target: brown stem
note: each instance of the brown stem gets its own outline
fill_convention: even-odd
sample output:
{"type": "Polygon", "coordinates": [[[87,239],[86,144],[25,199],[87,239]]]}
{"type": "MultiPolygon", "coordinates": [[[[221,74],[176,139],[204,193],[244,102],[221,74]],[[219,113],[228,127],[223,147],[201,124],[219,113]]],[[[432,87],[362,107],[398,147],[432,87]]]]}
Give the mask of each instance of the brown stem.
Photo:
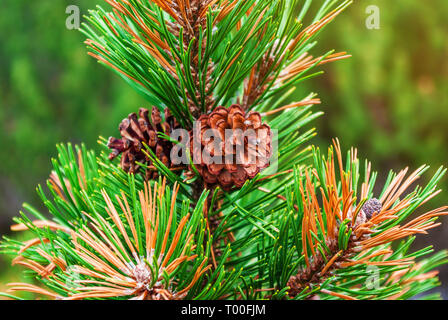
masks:
{"type": "Polygon", "coordinates": [[[312,288],[320,285],[340,267],[340,263],[349,259],[358,252],[354,249],[359,242],[367,238],[367,234],[358,238],[353,235],[349,242],[346,250],[339,250],[337,240],[330,241],[327,245],[331,252],[326,255],[324,260],[320,252],[317,252],[312,262],[309,267],[303,270],[296,275],[291,277],[287,285],[291,288],[288,292],[290,298],[293,298],[307,288],[311,290],[312,288]]]}

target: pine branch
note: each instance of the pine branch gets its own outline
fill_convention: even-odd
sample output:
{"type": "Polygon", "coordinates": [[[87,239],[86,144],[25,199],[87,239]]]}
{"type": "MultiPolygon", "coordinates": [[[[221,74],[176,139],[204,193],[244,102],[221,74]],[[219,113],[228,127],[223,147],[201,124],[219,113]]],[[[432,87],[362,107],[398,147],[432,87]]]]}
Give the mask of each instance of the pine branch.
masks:
{"type": "MultiPolygon", "coordinates": [[[[439,170],[425,189],[417,188],[412,193],[405,193],[427,168],[421,167],[405,179],[407,169],[392,177],[385,186],[379,200],[371,200],[376,173],[371,175],[370,164],[366,164],[366,172],[359,195],[357,191],[359,163],[354,148],[349,152],[347,162],[343,164],[339,142],[335,141],[336,165],[332,149],[330,149],[328,158],[321,160],[319,151],[315,150],[314,157],[315,161],[313,169],[296,171],[294,186],[290,189],[293,195],[286,198],[290,209],[297,214],[297,218],[292,216],[295,234],[300,230],[300,236],[294,234],[291,245],[282,244],[286,247],[295,246],[298,256],[303,256],[304,262],[296,275],[291,275],[287,281],[289,298],[303,298],[321,292],[332,295],[341,294],[354,298],[364,294],[376,296],[370,290],[363,294],[363,289],[355,289],[355,284],[363,284],[360,280],[348,285],[343,280],[353,279],[355,270],[366,266],[407,268],[415,271],[415,255],[394,254],[403,249],[399,247],[395,250],[389,245],[394,241],[418,234],[426,234],[428,230],[440,225],[434,222],[436,218],[448,214],[446,206],[420,215],[403,225],[399,224],[415,210],[439,193],[436,189],[436,184],[446,170],[439,170]],[[381,205],[372,212],[370,203],[376,202],[381,205]],[[345,293],[339,286],[346,284],[345,293]]],[[[421,276],[415,276],[415,281],[427,279],[422,269],[421,276]]]]}
{"type": "MultiPolygon", "coordinates": [[[[249,78],[246,79],[243,97],[243,107],[249,108],[261,100],[273,89],[274,93],[290,81],[294,81],[284,87],[292,85],[301,76],[316,66],[350,57],[345,52],[336,54],[327,53],[327,55],[314,59],[303,49],[309,50],[313,45],[309,43],[319,31],[329,23],[351,3],[347,1],[323,17],[316,16],[317,21],[302,31],[300,32],[302,25],[301,21],[291,21],[297,6],[296,2],[290,3],[278,13],[283,19],[279,24],[284,24],[284,28],[279,28],[276,37],[274,44],[264,55],[262,59],[253,67],[249,78]]],[[[329,9],[323,6],[320,12],[324,12],[329,9]]],[[[300,15],[301,16],[305,15],[306,11],[306,6],[300,15]]],[[[264,32],[259,37],[265,37],[264,32]]]]}
{"type": "MultiPolygon", "coordinates": [[[[166,1],[106,0],[112,7],[112,12],[107,12],[100,7],[97,11],[92,11],[89,20],[91,26],[85,24],[83,31],[89,38],[86,43],[91,49],[89,54],[116,71],[152,103],[161,109],[168,107],[184,128],[188,126],[202,114],[210,112],[220,104],[226,105],[238,96],[246,110],[281,93],[309,77],[304,75],[316,66],[348,57],[349,55],[328,53],[320,58],[310,59],[306,54],[315,44],[313,40],[320,30],[337,16],[350,2],[346,1],[328,14],[334,2],[324,4],[315,17],[313,24],[301,31],[302,23],[294,19],[299,4],[297,0],[289,2],[283,0],[255,1],[194,1],[178,0],[166,1]]],[[[300,13],[300,19],[308,12],[305,6],[300,13]]]]}
{"type": "MultiPolygon", "coordinates": [[[[197,118],[205,111],[207,111],[206,107],[214,104],[214,99],[210,89],[211,76],[214,70],[213,62],[209,61],[204,76],[200,77],[202,72],[200,62],[203,61],[208,39],[208,34],[203,32],[207,27],[207,18],[206,14],[210,11],[215,11],[219,8],[220,12],[227,11],[232,7],[228,5],[220,7],[214,4],[217,1],[211,0],[204,1],[198,0],[191,1],[179,0],[167,4],[162,1],[155,1],[158,5],[173,16],[175,22],[167,21],[170,33],[183,40],[182,49],[178,48],[179,51],[190,52],[189,60],[190,64],[189,66],[193,83],[196,88],[194,99],[189,92],[187,94],[190,112],[197,118]],[[204,92],[204,97],[201,96],[204,92]],[[190,51],[190,44],[192,46],[190,51]]],[[[219,15],[211,24],[213,28],[221,17],[219,15]]],[[[187,66],[183,65],[182,67],[184,75],[187,76],[185,70],[187,66]]]]}
{"type": "Polygon", "coordinates": [[[40,280],[44,286],[36,286],[24,283],[10,283],[10,292],[25,291],[41,294],[51,298],[66,299],[129,298],[133,299],[170,300],[188,298],[216,299],[227,293],[226,288],[239,277],[237,272],[230,272],[226,281],[220,280],[216,276],[226,274],[222,266],[211,271],[208,263],[211,244],[202,215],[204,200],[207,196],[206,191],[191,212],[189,201],[180,201],[180,186],[167,187],[165,179],[149,184],[115,169],[117,174],[110,174],[112,167],[106,157],[95,159],[92,153],[77,147],[79,163],[75,157],[72,148],[59,147],[60,162],[53,162],[60,177],[53,175],[48,185],[54,196],[54,201],[44,201],[55,217],[55,221],[47,220],[33,208],[27,210],[41,220],[31,220],[24,213],[12,230],[19,231],[29,230],[36,237],[24,243],[8,240],[2,245],[2,251],[16,254],[13,264],[25,266],[32,271],[32,275],[40,280]],[[76,218],[59,219],[62,209],[55,210],[55,205],[70,208],[76,218]],[[104,170],[91,171],[87,163],[93,160],[104,170]],[[78,194],[82,200],[82,207],[76,204],[78,194]]]}

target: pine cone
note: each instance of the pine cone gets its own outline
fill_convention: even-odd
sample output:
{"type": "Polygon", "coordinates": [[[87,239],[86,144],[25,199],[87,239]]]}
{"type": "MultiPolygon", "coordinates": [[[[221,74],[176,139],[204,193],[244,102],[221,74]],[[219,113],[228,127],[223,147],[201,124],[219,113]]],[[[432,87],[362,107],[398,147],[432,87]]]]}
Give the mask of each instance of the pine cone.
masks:
{"type": "Polygon", "coordinates": [[[218,185],[225,190],[229,190],[233,187],[241,188],[247,180],[254,178],[259,172],[269,166],[272,149],[272,139],[270,127],[262,122],[260,113],[256,112],[247,113],[238,105],[233,105],[229,108],[219,107],[209,114],[201,116],[197,121],[201,124],[193,129],[193,136],[190,140],[194,163],[196,168],[206,183],[211,186],[218,185]],[[223,160],[218,163],[211,157],[218,157],[223,160]],[[213,137],[208,137],[205,132],[213,132],[213,137]],[[210,157],[202,156],[209,153],[210,157]]]}
{"type": "MultiPolygon", "coordinates": [[[[165,122],[163,122],[159,110],[153,106],[151,114],[151,123],[149,119],[149,110],[144,108],[140,108],[138,117],[136,113],[131,113],[128,117],[123,120],[119,126],[119,130],[122,138],[120,139],[109,137],[108,146],[112,151],[108,158],[112,160],[122,154],[120,167],[125,171],[131,173],[136,173],[140,167],[136,162],[144,163],[149,166],[152,165],[151,160],[143,153],[144,147],[142,142],[146,143],[152,150],[160,161],[169,168],[172,166],[170,159],[170,153],[173,146],[172,142],[162,139],[157,136],[157,132],[162,132],[169,135],[171,131],[179,127],[179,125],[168,109],[165,109],[165,122]]],[[[146,179],[148,180],[157,178],[157,171],[148,169],[146,172],[146,179]]]]}

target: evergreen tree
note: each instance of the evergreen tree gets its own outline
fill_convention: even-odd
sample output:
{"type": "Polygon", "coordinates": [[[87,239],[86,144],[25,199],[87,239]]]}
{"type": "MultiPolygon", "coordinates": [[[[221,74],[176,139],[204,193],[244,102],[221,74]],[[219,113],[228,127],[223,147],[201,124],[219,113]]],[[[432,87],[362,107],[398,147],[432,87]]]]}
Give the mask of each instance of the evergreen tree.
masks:
{"type": "Polygon", "coordinates": [[[39,185],[38,192],[52,219],[27,204],[12,229],[16,231],[28,230],[35,237],[25,242],[4,238],[1,251],[16,256],[12,263],[26,266],[38,284],[11,283],[10,291],[27,291],[59,299],[408,299],[426,292],[439,285],[435,268],[448,262],[445,250],[431,255],[432,247],[413,252],[410,248],[415,236],[439,225],[437,217],[448,214],[445,207],[419,214],[419,208],[441,192],[436,187],[446,170],[441,167],[426,186],[413,185],[429,167],[423,166],[409,174],[407,168],[397,173],[391,172],[383,185],[376,186],[376,174],[367,160],[360,163],[356,149],[350,149],[344,158],[339,141],[335,138],[326,155],[308,143],[316,132],[308,125],[322,113],[312,110],[320,101],[313,92],[297,102],[286,102],[300,82],[322,73],[315,70],[320,65],[349,57],[346,53],[325,52],[314,57],[310,54],[320,31],[349,5],[350,1],[326,0],[313,15],[310,0],[106,0],[111,7],[92,11],[83,29],[88,39],[89,54],[121,76],[151,104],[152,110],[143,108],[125,118],[119,125],[120,138],[99,139],[105,150],[98,155],[82,146],[60,145],[47,185],[50,195],[39,185]],[[179,128],[187,133],[187,141],[172,136],[179,128]],[[172,156],[183,152],[188,162],[178,162],[172,156]],[[211,162],[216,155],[232,160],[224,163],[211,162]],[[231,147],[219,143],[232,141],[231,147]],[[231,131],[230,139],[223,133],[231,131]]]}

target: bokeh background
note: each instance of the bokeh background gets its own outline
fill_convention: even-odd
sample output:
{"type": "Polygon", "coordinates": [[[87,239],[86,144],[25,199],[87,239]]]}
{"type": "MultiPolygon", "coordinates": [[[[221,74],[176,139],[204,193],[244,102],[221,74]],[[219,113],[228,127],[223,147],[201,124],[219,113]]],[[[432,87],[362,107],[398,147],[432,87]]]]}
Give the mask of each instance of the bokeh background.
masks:
{"type": "MultiPolygon", "coordinates": [[[[397,170],[407,166],[414,170],[422,164],[431,164],[433,173],[440,165],[448,166],[448,49],[448,2],[444,0],[358,0],[333,22],[321,35],[317,53],[329,49],[348,52],[354,56],[347,60],[324,66],[325,75],[306,82],[298,89],[297,97],[311,91],[319,93],[323,103],[319,108],[326,115],[315,122],[320,135],[313,142],[326,149],[333,137],[340,137],[344,149],[357,145],[361,157],[370,159],[383,178],[391,168],[397,170]],[[365,25],[368,5],[376,5],[380,10],[380,30],[368,30],[365,25]]],[[[39,207],[40,203],[34,189],[39,183],[44,184],[51,169],[50,158],[56,155],[55,144],[61,142],[85,143],[89,148],[98,149],[97,137],[116,134],[117,125],[124,116],[148,104],[122,80],[87,56],[81,32],[66,29],[66,7],[73,4],[80,6],[83,15],[103,0],[1,0],[0,30],[0,234],[8,236],[12,217],[18,213],[24,201],[39,207]]],[[[418,237],[417,248],[433,244],[436,250],[448,248],[448,220],[443,226],[431,231],[430,235],[418,237]]],[[[0,256],[0,292],[6,282],[19,281],[23,277],[21,268],[10,268],[8,257],[0,256]]],[[[448,179],[444,179],[442,187],[445,191],[431,203],[431,207],[448,204],[448,179]]],[[[441,267],[442,295],[448,300],[448,268],[441,267]]]]}

